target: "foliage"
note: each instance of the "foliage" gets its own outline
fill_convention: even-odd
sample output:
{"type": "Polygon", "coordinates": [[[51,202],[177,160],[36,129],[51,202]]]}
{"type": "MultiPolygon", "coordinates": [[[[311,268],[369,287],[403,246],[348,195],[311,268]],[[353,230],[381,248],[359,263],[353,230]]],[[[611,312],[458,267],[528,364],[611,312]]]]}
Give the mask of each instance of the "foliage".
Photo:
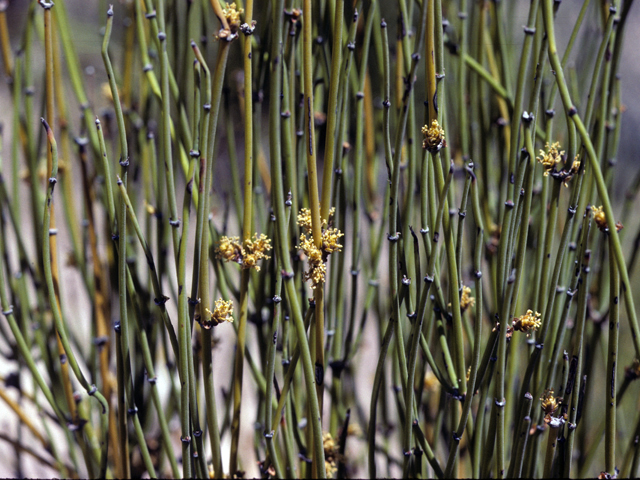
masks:
{"type": "Polygon", "coordinates": [[[94,35],[93,55],[100,50],[104,67],[95,73],[102,90],[81,70],[68,0],[30,2],[19,40],[7,35],[7,2],[0,2],[0,44],[12,105],[0,179],[0,284],[2,353],[16,373],[6,377],[0,393],[25,433],[0,437],[47,469],[44,474],[68,477],[304,477],[529,477],[638,476],[640,421],[636,400],[640,342],[632,276],[640,237],[632,215],[640,174],[635,173],[625,199],[613,193],[623,108],[618,74],[631,0],[584,1],[564,51],[559,51],[553,20],[565,6],[553,0],[507,2],[290,0],[225,3],[215,0],[128,0],[111,7],[100,1],[102,36],[94,35]],[[520,10],[529,12],[523,31],[510,27],[520,10]],[[597,35],[584,35],[585,25],[597,25],[597,35]],[[250,418],[256,423],[253,439],[246,432],[250,418]]]}

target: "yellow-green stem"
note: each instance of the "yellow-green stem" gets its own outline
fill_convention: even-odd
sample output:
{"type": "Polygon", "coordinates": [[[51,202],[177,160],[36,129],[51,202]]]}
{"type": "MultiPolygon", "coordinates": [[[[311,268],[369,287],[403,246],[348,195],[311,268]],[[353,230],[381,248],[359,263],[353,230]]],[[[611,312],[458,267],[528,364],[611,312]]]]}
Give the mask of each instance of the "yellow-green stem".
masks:
{"type": "MultiPolygon", "coordinates": [[[[318,249],[322,250],[322,222],[320,214],[320,205],[317,174],[314,120],[313,67],[312,10],[312,0],[304,0],[303,9],[303,40],[304,102],[305,148],[307,164],[309,200],[312,224],[313,241],[318,249]]],[[[315,340],[315,355],[314,359],[316,376],[316,392],[318,399],[320,422],[322,423],[323,402],[324,352],[324,284],[320,284],[314,289],[315,309],[315,330],[311,338],[315,340]]],[[[317,460],[315,455],[313,459],[314,465],[317,460]]]]}

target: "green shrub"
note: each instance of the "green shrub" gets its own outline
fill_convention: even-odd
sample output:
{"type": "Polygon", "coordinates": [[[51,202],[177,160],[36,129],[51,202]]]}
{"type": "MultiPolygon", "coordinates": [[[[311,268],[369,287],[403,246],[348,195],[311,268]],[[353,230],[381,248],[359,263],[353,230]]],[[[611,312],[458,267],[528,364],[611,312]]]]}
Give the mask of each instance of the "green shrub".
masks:
{"type": "Polygon", "coordinates": [[[627,196],[615,194],[621,183],[615,176],[623,113],[619,72],[631,0],[584,2],[563,50],[559,51],[553,23],[561,1],[506,2],[281,0],[224,4],[216,0],[129,0],[118,2],[29,1],[25,28],[9,37],[6,2],[0,2],[0,42],[10,100],[0,181],[0,281],[2,353],[10,368],[0,392],[20,432],[0,434],[18,453],[16,476],[37,474],[70,477],[209,476],[334,477],[529,477],[638,476],[640,422],[633,380],[640,376],[640,338],[631,277],[640,236],[633,214],[640,173],[629,174],[627,196]],[[94,9],[100,3],[100,23],[67,17],[68,8],[94,9]],[[101,42],[103,68],[83,71],[79,59],[97,61],[101,42]],[[512,25],[528,15],[523,31],[512,25]]]}

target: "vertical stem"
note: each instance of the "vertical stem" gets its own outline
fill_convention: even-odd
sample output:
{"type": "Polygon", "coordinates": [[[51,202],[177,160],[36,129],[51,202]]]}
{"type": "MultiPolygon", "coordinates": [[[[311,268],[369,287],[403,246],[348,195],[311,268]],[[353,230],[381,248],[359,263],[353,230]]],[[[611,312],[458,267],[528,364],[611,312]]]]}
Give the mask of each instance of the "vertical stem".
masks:
{"type": "Polygon", "coordinates": [[[88,223],[88,233],[94,278],[96,330],[97,338],[106,342],[98,349],[100,374],[102,379],[102,389],[110,407],[110,418],[109,427],[111,446],[116,465],[116,475],[124,475],[119,449],[115,412],[111,407],[112,374],[109,369],[109,360],[111,353],[110,345],[111,345],[107,319],[109,311],[108,304],[107,282],[98,251],[98,241],[96,233],[93,205],[95,195],[89,180],[86,147],[86,142],[78,141],[85,200],[85,207],[88,223]]]}
{"type": "MultiPolygon", "coordinates": [[[[178,253],[178,312],[179,360],[181,394],[180,401],[180,416],[182,433],[181,437],[183,473],[183,478],[192,478],[192,453],[191,418],[189,404],[190,385],[189,364],[189,359],[193,354],[191,347],[190,334],[191,325],[188,313],[185,283],[186,277],[186,249],[189,221],[188,210],[190,199],[186,193],[184,205],[183,228],[178,253]]],[[[192,189],[193,177],[191,177],[187,185],[187,193],[192,189]]],[[[191,176],[195,168],[195,162],[191,161],[191,176]]]]}
{"type": "MultiPolygon", "coordinates": [[[[471,408],[471,403],[478,386],[478,369],[480,362],[480,352],[481,344],[483,303],[482,292],[482,284],[481,280],[482,274],[481,266],[483,241],[483,228],[478,226],[476,234],[476,244],[474,258],[475,285],[476,289],[475,295],[476,301],[476,314],[474,324],[474,345],[473,354],[468,383],[467,393],[464,399],[462,415],[457,430],[453,434],[450,448],[449,457],[445,471],[445,477],[449,479],[453,471],[454,463],[460,443],[463,434],[467,425],[468,418],[471,408]]],[[[479,202],[478,197],[477,178],[471,169],[468,174],[473,178],[472,186],[473,190],[473,200],[476,204],[479,202]]],[[[477,224],[481,226],[481,218],[476,218],[477,224]]]]}
{"type": "Polygon", "coordinates": [[[560,426],[555,418],[552,418],[551,422],[547,429],[548,431],[547,448],[544,465],[543,476],[542,478],[552,478],[553,461],[555,454],[560,426]]]}
{"type": "MultiPolygon", "coordinates": [[[[205,315],[205,308],[210,308],[209,265],[209,246],[210,240],[208,222],[208,217],[210,206],[210,198],[209,193],[212,185],[214,145],[224,76],[229,52],[229,42],[222,40],[219,44],[218,55],[212,83],[211,103],[205,111],[211,111],[208,128],[202,142],[202,149],[207,151],[200,161],[204,164],[205,178],[200,180],[201,198],[202,205],[198,210],[198,221],[201,225],[202,233],[200,256],[199,276],[200,315],[205,315]]],[[[212,353],[211,348],[202,348],[202,357],[203,378],[207,411],[207,420],[209,431],[214,472],[216,478],[223,478],[224,474],[221,457],[220,442],[212,367],[212,353]]],[[[203,346],[211,346],[212,336],[211,330],[202,329],[201,340],[203,346]]]]}
{"type": "MultiPolygon", "coordinates": [[[[307,169],[308,175],[308,191],[312,224],[313,239],[317,249],[322,250],[322,238],[319,194],[318,189],[314,119],[313,65],[312,12],[312,0],[304,0],[303,7],[303,59],[304,93],[304,115],[307,169]]],[[[315,351],[316,391],[321,424],[323,415],[324,339],[324,285],[320,284],[314,289],[315,309],[315,330],[312,336],[315,340],[315,351]]],[[[313,462],[317,463],[318,459],[314,454],[313,462]]]]}
{"type": "Polygon", "coordinates": [[[179,237],[178,230],[180,223],[178,216],[172,152],[171,135],[169,73],[170,68],[167,47],[167,36],[164,15],[164,0],[158,0],[158,6],[157,10],[158,16],[159,31],[157,35],[161,50],[160,56],[161,74],[162,112],[162,135],[164,159],[164,166],[166,170],[166,185],[169,203],[169,209],[170,213],[169,222],[171,229],[174,251],[174,256],[177,260],[179,245],[179,237]]]}
{"type": "MultiPolygon", "coordinates": [[[[276,277],[275,292],[273,298],[273,315],[266,360],[265,375],[265,383],[266,383],[264,408],[265,408],[264,423],[264,430],[263,434],[267,445],[267,450],[276,471],[277,478],[283,478],[284,473],[281,469],[278,459],[277,450],[277,446],[274,440],[274,430],[270,429],[273,421],[273,410],[272,406],[273,396],[273,386],[275,374],[275,367],[277,340],[282,316],[283,316],[281,303],[282,299],[281,295],[282,291],[282,275],[276,277]]],[[[277,256],[276,261],[276,272],[281,270],[282,261],[277,256]]],[[[281,415],[277,410],[275,415],[281,415]]]]}
{"type": "MultiPolygon", "coordinates": [[[[127,265],[126,261],[127,243],[126,231],[127,211],[126,202],[123,196],[118,206],[117,216],[118,232],[118,281],[120,314],[121,350],[127,402],[127,414],[132,417],[133,423],[142,457],[149,474],[152,478],[156,476],[154,468],[150,458],[148,447],[141,428],[137,408],[135,404],[131,362],[129,347],[129,326],[127,306],[127,265]]],[[[120,155],[121,177],[118,181],[126,191],[129,160],[128,146],[123,114],[114,73],[108,51],[108,47],[112,29],[113,19],[113,8],[110,6],[107,12],[107,21],[102,48],[102,57],[108,77],[116,114],[120,145],[120,155]]],[[[127,451],[125,448],[120,454],[127,455],[127,451]]],[[[124,415],[125,411],[119,411],[119,415],[124,415]]],[[[126,444],[121,439],[121,445],[126,444]]]]}
{"type": "Polygon", "coordinates": [[[12,55],[8,29],[6,12],[9,2],[10,1],[4,0],[0,2],[0,49],[1,49],[4,66],[5,75],[8,77],[13,77],[14,70],[13,61],[13,57],[12,55]]]}
{"type": "Polygon", "coordinates": [[[614,256],[617,263],[621,280],[621,287],[624,293],[626,307],[634,345],[636,351],[636,355],[640,356],[640,333],[632,290],[623,253],[610,199],[597,156],[587,130],[572,101],[564,75],[563,69],[558,56],[554,29],[552,9],[552,0],[543,0],[543,17],[548,39],[548,51],[551,64],[556,73],[556,79],[563,104],[568,116],[572,119],[584,145],[595,182],[598,195],[601,199],[613,245],[614,256]]]}
{"type": "MultiPolygon", "coordinates": [[[[289,253],[289,244],[286,220],[281,161],[281,130],[280,97],[282,81],[282,30],[283,0],[277,0],[273,5],[273,28],[272,53],[270,63],[271,82],[270,89],[270,151],[272,183],[272,204],[276,215],[277,241],[276,254],[280,255],[282,262],[282,275],[291,317],[299,345],[310,415],[308,417],[312,427],[313,443],[306,448],[313,453],[315,468],[313,472],[317,478],[326,478],[320,406],[315,384],[318,380],[314,370],[305,328],[293,278],[294,276],[289,253]]],[[[311,2],[305,0],[304,29],[312,18],[305,12],[310,11],[311,2]]],[[[305,33],[305,48],[311,49],[311,25],[308,25],[310,31],[305,33]]],[[[305,69],[305,104],[312,82],[307,85],[307,75],[312,73],[305,69]]],[[[311,68],[311,59],[305,55],[305,67],[311,68]]],[[[313,118],[307,117],[313,127],[313,118]]],[[[312,104],[306,103],[311,108],[312,104]]]]}
{"type": "MultiPolygon", "coordinates": [[[[47,149],[47,178],[51,179],[57,177],[57,158],[54,159],[54,149],[57,156],[57,147],[53,146],[55,142],[53,127],[55,120],[54,75],[52,8],[53,4],[40,0],[40,5],[44,8],[45,84],[45,100],[47,125],[46,130],[52,146],[47,149]]],[[[37,226],[38,230],[43,232],[41,238],[44,244],[49,244],[49,253],[45,254],[43,247],[43,257],[45,276],[47,269],[50,269],[53,295],[49,299],[51,309],[59,311],[60,307],[60,295],[58,269],[57,232],[55,218],[55,207],[53,201],[53,190],[49,204],[49,227],[45,230],[37,226]]],[[[77,419],[76,403],[73,397],[73,389],[69,373],[69,363],[62,361],[60,367],[60,373],[62,378],[64,393],[72,418],[77,419]]],[[[60,358],[64,359],[68,353],[65,349],[59,334],[57,340],[57,346],[60,358]]],[[[35,190],[35,183],[31,186],[35,190]]]]}
{"type": "Polygon", "coordinates": [[[376,479],[375,450],[376,425],[377,411],[377,402],[384,374],[384,365],[388,348],[391,342],[396,324],[390,321],[387,326],[381,348],[373,384],[370,408],[368,435],[368,457],[369,475],[371,479],[376,479]]]}
{"type": "Polygon", "coordinates": [[[58,166],[58,159],[57,146],[53,133],[46,120],[41,120],[46,131],[52,160],[51,167],[51,175],[49,179],[43,219],[44,240],[43,249],[43,257],[45,280],[51,309],[59,341],[69,366],[78,380],[89,396],[94,396],[102,408],[101,416],[102,444],[100,471],[103,477],[106,473],[108,446],[108,404],[95,385],[90,385],[78,365],[75,355],[72,351],[56,295],[52,270],[50,237],[55,236],[56,231],[51,228],[51,207],[53,203],[53,195],[55,186],[57,182],[58,166]]]}
{"type": "Polygon", "coordinates": [[[512,447],[517,450],[510,465],[508,478],[520,478],[522,473],[523,462],[527,444],[531,422],[531,408],[533,400],[533,397],[528,391],[524,397],[525,406],[522,413],[526,413],[520,420],[519,428],[517,432],[518,436],[518,441],[512,447]]]}
{"type": "MultiPolygon", "coordinates": [[[[573,444],[574,443],[577,424],[578,402],[579,396],[583,381],[582,376],[584,334],[586,319],[590,269],[589,264],[591,254],[591,250],[586,250],[582,258],[577,259],[579,263],[578,274],[581,277],[578,292],[578,307],[575,319],[576,324],[575,331],[577,336],[571,361],[576,363],[574,378],[574,383],[569,382],[565,389],[563,397],[567,400],[572,393],[567,428],[565,458],[562,476],[569,478],[571,472],[573,444]]],[[[582,225],[584,242],[587,241],[591,218],[591,210],[589,206],[585,212],[582,225]]]]}
{"type": "Polygon", "coordinates": [[[357,121],[354,160],[354,183],[352,200],[353,216],[351,273],[352,277],[351,305],[349,325],[345,340],[344,351],[344,359],[348,359],[351,346],[355,321],[358,292],[359,267],[361,258],[362,247],[360,213],[365,200],[362,195],[363,177],[364,138],[366,83],[371,32],[373,26],[374,14],[376,10],[376,2],[374,0],[370,3],[365,24],[365,34],[360,72],[359,89],[356,95],[356,117],[357,121]]]}
{"type": "Polygon", "coordinates": [[[617,265],[613,258],[615,254],[611,235],[609,235],[609,247],[610,287],[609,333],[607,363],[606,404],[605,458],[605,471],[614,477],[616,474],[615,451],[616,447],[616,408],[617,404],[615,396],[616,392],[616,370],[618,358],[619,309],[620,278],[617,265]]]}
{"type": "MultiPolygon", "coordinates": [[[[240,420],[242,387],[244,359],[244,351],[246,347],[246,332],[249,294],[248,289],[250,274],[250,269],[243,269],[241,273],[240,298],[240,317],[237,335],[237,342],[235,352],[235,363],[233,383],[233,417],[231,427],[231,441],[230,464],[229,468],[232,475],[238,470],[238,452],[240,429],[240,420]]],[[[247,121],[251,122],[251,118],[247,121]]],[[[249,170],[248,174],[251,175],[249,170]]]]}
{"type": "MultiPolygon", "coordinates": [[[[243,39],[244,87],[244,131],[245,135],[244,158],[245,188],[244,193],[243,234],[243,243],[250,241],[252,232],[253,172],[253,122],[252,51],[250,30],[246,30],[243,39]]],[[[250,275],[250,269],[243,269],[241,277],[240,302],[240,312],[235,359],[233,390],[233,416],[231,431],[230,473],[234,475],[238,467],[238,447],[240,431],[240,421],[242,386],[246,339],[246,333],[248,310],[248,290],[250,275]]],[[[253,6],[253,0],[247,0],[245,7],[245,22],[248,26],[252,22],[253,6]]]]}
{"type": "Polygon", "coordinates": [[[437,103],[436,70],[434,36],[434,0],[428,0],[426,5],[427,11],[426,36],[425,58],[426,78],[426,89],[428,108],[428,124],[431,125],[432,120],[437,120],[438,115],[436,101],[437,103]]]}
{"type": "Polygon", "coordinates": [[[344,0],[335,0],[333,5],[334,11],[333,40],[331,54],[331,61],[330,82],[328,98],[327,121],[327,125],[325,147],[325,153],[322,183],[322,192],[320,214],[321,219],[328,219],[330,208],[332,177],[334,168],[335,156],[335,146],[338,135],[336,128],[338,117],[338,93],[341,74],[344,75],[341,69],[342,63],[342,38],[344,18],[344,0]]]}

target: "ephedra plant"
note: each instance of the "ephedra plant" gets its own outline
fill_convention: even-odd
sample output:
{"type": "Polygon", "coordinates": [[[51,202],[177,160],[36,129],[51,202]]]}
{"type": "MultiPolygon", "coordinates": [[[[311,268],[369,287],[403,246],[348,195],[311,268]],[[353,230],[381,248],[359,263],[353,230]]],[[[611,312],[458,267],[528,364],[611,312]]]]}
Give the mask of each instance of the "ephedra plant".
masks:
{"type": "Polygon", "coordinates": [[[0,2],[0,45],[6,79],[0,186],[0,324],[3,382],[0,395],[9,413],[0,439],[15,452],[15,465],[5,461],[6,476],[276,478],[416,477],[637,477],[640,460],[638,388],[640,345],[633,276],[640,233],[634,214],[640,172],[619,151],[624,109],[619,68],[633,56],[622,51],[632,0],[586,0],[570,7],[557,0],[482,1],[460,0],[281,0],[223,3],[218,0],[125,0],[118,2],[0,2]],[[23,7],[27,19],[9,34],[8,19],[23,7]],[[576,20],[557,29],[555,20],[567,8],[576,20]]]}

